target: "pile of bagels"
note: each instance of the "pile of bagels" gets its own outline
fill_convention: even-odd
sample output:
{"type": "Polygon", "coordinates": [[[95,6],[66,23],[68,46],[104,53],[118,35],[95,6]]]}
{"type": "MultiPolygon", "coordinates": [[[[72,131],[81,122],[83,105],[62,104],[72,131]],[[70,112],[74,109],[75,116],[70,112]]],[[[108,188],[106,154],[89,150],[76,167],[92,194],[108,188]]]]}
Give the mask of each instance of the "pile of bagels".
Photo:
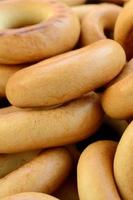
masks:
{"type": "Polygon", "coordinates": [[[107,0],[103,1],[97,0],[96,2],[83,0],[1,0],[0,3],[0,200],[122,200],[133,200],[133,124],[132,120],[133,114],[133,0],[107,0]]]}

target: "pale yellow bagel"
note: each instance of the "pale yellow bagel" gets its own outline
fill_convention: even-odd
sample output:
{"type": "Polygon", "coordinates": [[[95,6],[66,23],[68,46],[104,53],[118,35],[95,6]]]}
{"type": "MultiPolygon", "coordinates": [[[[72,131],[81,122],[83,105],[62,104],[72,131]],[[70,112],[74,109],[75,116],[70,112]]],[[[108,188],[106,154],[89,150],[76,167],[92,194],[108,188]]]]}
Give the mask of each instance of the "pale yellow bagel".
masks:
{"type": "Polygon", "coordinates": [[[68,152],[65,148],[58,148],[56,149],[46,150],[36,158],[21,167],[0,180],[0,199],[4,197],[20,193],[27,192],[44,192],[48,194],[50,194],[54,192],[62,183],[65,179],[69,173],[71,168],[72,162],[71,158],[68,152]]]}
{"type": "Polygon", "coordinates": [[[70,6],[79,5],[79,4],[83,4],[87,1],[85,0],[57,0],[60,2],[65,3],[70,6]]]}
{"type": "Polygon", "coordinates": [[[115,40],[119,42],[124,48],[126,52],[127,58],[128,60],[132,58],[133,56],[133,2],[132,0],[125,4],[125,5],[117,19],[115,27],[114,36],[115,40]]]}
{"type": "Polygon", "coordinates": [[[30,161],[38,155],[40,154],[41,150],[34,150],[36,151],[31,151],[19,153],[13,154],[0,154],[0,178],[4,177],[5,176],[11,172],[15,170],[24,164],[30,161]]]}
{"type": "Polygon", "coordinates": [[[24,151],[34,149],[52,147],[56,146],[60,146],[77,142],[86,138],[94,133],[98,129],[101,124],[103,117],[103,113],[100,104],[99,99],[96,94],[92,93],[92,94],[82,98],[69,103],[61,107],[50,110],[39,109],[21,109],[13,107],[5,108],[0,110],[0,153],[10,153],[24,151]]]}
{"type": "Polygon", "coordinates": [[[131,122],[125,131],[118,145],[115,156],[114,163],[114,172],[117,185],[121,195],[124,200],[132,200],[133,198],[133,160],[133,122],[131,122]]]}
{"type": "Polygon", "coordinates": [[[82,20],[81,23],[81,43],[84,47],[85,46],[92,43],[102,39],[107,39],[106,32],[113,32],[115,23],[118,16],[122,8],[119,6],[111,4],[109,4],[105,3],[107,4],[98,5],[94,7],[92,7],[82,20]]]}
{"type": "Polygon", "coordinates": [[[52,196],[42,193],[28,192],[26,193],[22,193],[11,196],[6,197],[1,199],[2,200],[60,200],[52,196]]]}
{"type": "Polygon", "coordinates": [[[103,108],[107,115],[111,116],[113,118],[122,119],[126,119],[132,117],[133,117],[133,89],[132,91],[133,85],[133,58],[125,67],[123,71],[121,73],[111,84],[105,91],[103,94],[102,99],[102,104],[103,108]]]}
{"type": "Polygon", "coordinates": [[[69,8],[63,4],[59,3],[58,1],[52,0],[7,0],[0,2],[0,19],[1,17],[0,26],[0,63],[7,64],[19,64],[29,62],[38,61],[48,57],[56,55],[69,50],[73,48],[78,40],[79,36],[80,30],[79,22],[77,18],[69,8]]]}
{"type": "Polygon", "coordinates": [[[115,183],[113,175],[113,171],[112,169],[114,156],[117,144],[118,143],[116,143],[112,141],[100,141],[92,144],[87,147],[81,155],[80,159],[79,159],[77,175],[78,177],[78,189],[80,200],[120,200],[120,199],[115,183]]]}
{"type": "Polygon", "coordinates": [[[123,67],[125,63],[125,54],[123,50],[119,44],[112,40],[101,40],[81,49],[69,52],[62,55],[51,58],[45,61],[43,61],[30,67],[20,70],[13,75],[8,81],[6,89],[6,93],[7,97],[11,104],[20,107],[29,107],[46,106],[50,106],[66,102],[73,99],[77,98],[88,92],[100,87],[106,84],[110,81],[120,72],[123,67]]]}

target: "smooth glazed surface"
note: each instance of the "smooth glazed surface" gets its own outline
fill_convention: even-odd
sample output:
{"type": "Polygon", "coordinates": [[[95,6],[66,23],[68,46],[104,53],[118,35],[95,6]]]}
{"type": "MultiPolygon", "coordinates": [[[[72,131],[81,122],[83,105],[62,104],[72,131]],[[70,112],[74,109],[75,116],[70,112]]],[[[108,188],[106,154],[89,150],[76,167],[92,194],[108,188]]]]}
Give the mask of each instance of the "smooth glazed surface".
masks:
{"type": "Polygon", "coordinates": [[[132,0],[127,3],[126,3],[119,16],[116,22],[114,36],[115,40],[119,42],[124,48],[126,52],[127,58],[129,61],[133,56],[133,19],[132,21],[133,17],[133,2],[132,0]]]}
{"type": "Polygon", "coordinates": [[[0,178],[4,177],[5,176],[13,171],[17,169],[21,166],[30,161],[40,154],[41,150],[34,150],[36,151],[31,151],[19,153],[13,154],[0,154],[0,178]]]}
{"type": "Polygon", "coordinates": [[[26,192],[44,192],[48,194],[50,194],[54,192],[62,183],[65,179],[69,173],[71,168],[72,162],[70,155],[66,149],[64,148],[58,148],[54,149],[48,150],[45,151],[36,158],[34,159],[30,162],[24,165],[18,169],[1,179],[0,180],[0,198],[1,198],[19,193],[26,192]]]}
{"type": "Polygon", "coordinates": [[[132,91],[133,85],[133,58],[124,68],[123,70],[117,78],[113,80],[109,87],[107,87],[107,88],[103,94],[102,99],[102,104],[103,108],[107,115],[111,116],[112,118],[123,119],[127,119],[133,116],[133,89],[132,91]]]}
{"type": "Polygon", "coordinates": [[[112,141],[98,141],[88,146],[81,155],[78,165],[78,172],[77,170],[78,176],[78,188],[80,200],[120,200],[120,197],[117,190],[114,179],[113,174],[113,162],[115,151],[116,151],[117,143],[112,141]]]}
{"type": "Polygon", "coordinates": [[[79,37],[80,28],[78,19],[76,17],[66,5],[53,0],[27,0],[11,0],[13,1],[7,0],[5,1],[0,1],[0,19],[1,17],[0,26],[0,63],[7,64],[18,64],[37,61],[41,60],[48,57],[53,56],[72,49],[75,45],[79,37]],[[67,33],[69,33],[69,37],[67,37],[67,33]]]}
{"type": "Polygon", "coordinates": [[[75,99],[90,91],[103,86],[113,79],[121,71],[124,66],[125,62],[125,54],[121,46],[115,41],[105,39],[107,40],[101,40],[86,47],[66,53],[62,55],[51,58],[46,60],[27,68],[20,70],[11,77],[8,81],[6,89],[6,94],[8,99],[12,105],[19,107],[26,107],[49,106],[54,105],[66,102],[70,100],[75,99]]]}
{"type": "Polygon", "coordinates": [[[115,156],[114,163],[114,173],[117,185],[121,195],[124,200],[132,200],[133,196],[133,175],[132,171],[133,167],[133,158],[132,154],[133,150],[133,122],[131,122],[125,131],[118,145],[115,156]]]}
{"type": "Polygon", "coordinates": [[[84,139],[91,135],[98,129],[101,124],[103,117],[103,113],[97,94],[92,93],[87,96],[81,98],[77,100],[71,102],[61,107],[50,110],[45,110],[41,108],[35,109],[21,109],[13,107],[5,108],[0,110],[0,152],[6,153],[10,153],[24,151],[34,149],[52,147],[56,146],[60,146],[73,143],[84,139]]]}

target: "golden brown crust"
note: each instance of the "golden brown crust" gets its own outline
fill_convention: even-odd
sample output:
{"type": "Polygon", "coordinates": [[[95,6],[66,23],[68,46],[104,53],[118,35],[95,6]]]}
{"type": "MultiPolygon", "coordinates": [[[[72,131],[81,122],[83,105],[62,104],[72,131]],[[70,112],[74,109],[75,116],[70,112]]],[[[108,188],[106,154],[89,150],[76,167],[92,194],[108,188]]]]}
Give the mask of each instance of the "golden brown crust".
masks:
{"type": "Polygon", "coordinates": [[[133,116],[133,111],[132,106],[133,108],[133,96],[132,92],[133,84],[133,58],[125,67],[121,73],[111,84],[105,91],[103,94],[102,99],[102,103],[104,111],[108,114],[107,115],[111,116],[112,118],[125,119],[129,118],[133,116]]]}
{"type": "Polygon", "coordinates": [[[132,13],[133,7],[133,1],[128,1],[130,2],[126,3],[119,16],[118,17],[117,21],[116,22],[115,28],[114,35],[115,40],[119,42],[124,48],[126,52],[127,58],[128,60],[132,58],[133,56],[133,19],[132,21],[133,17],[133,11],[132,13]]]}
{"type": "Polygon", "coordinates": [[[31,151],[19,153],[13,154],[0,154],[0,178],[4,177],[5,176],[18,168],[26,163],[30,161],[38,155],[40,154],[41,150],[34,150],[36,151],[31,151]]]}
{"type": "Polygon", "coordinates": [[[11,77],[7,83],[6,92],[7,97],[11,104],[20,107],[29,107],[46,106],[50,106],[66,102],[73,99],[77,98],[88,92],[93,90],[106,84],[110,81],[120,72],[123,67],[125,63],[125,54],[123,50],[119,44],[112,40],[101,40],[84,48],[83,48],[58,56],[48,59],[25,69],[21,70],[11,77]]]}
{"type": "Polygon", "coordinates": [[[118,145],[115,156],[114,163],[114,173],[117,185],[121,195],[124,200],[132,200],[133,196],[133,175],[132,171],[133,167],[133,160],[132,156],[133,148],[133,122],[131,122],[125,131],[118,145]]]}
{"type": "Polygon", "coordinates": [[[0,180],[0,198],[1,198],[19,193],[28,192],[44,192],[48,194],[50,194],[54,192],[62,183],[68,175],[70,171],[72,165],[72,161],[70,156],[68,152],[65,148],[58,148],[54,149],[48,150],[45,151],[36,158],[34,159],[30,162],[24,165],[7,176],[1,179],[0,180]]]}
{"type": "Polygon", "coordinates": [[[103,117],[103,112],[100,105],[99,99],[96,94],[92,93],[87,96],[69,103],[59,108],[51,110],[46,110],[41,108],[35,109],[21,109],[13,107],[6,108],[0,110],[0,119],[1,123],[0,128],[0,152],[6,153],[9,152],[17,152],[34,149],[52,147],[56,146],[60,146],[73,143],[84,139],[95,132],[100,125],[102,121],[103,117]]]}
{"type": "MultiPolygon", "coordinates": [[[[110,4],[104,3],[106,4],[101,4],[91,8],[89,11],[82,20],[81,23],[81,44],[84,46],[88,45],[99,40],[108,38],[107,37],[106,34],[106,31],[111,32],[113,33],[114,29],[114,27],[117,17],[119,14],[122,8],[121,7],[116,5],[110,4]]],[[[113,35],[112,36],[113,38],[113,35]]]]}
{"type": "Polygon", "coordinates": [[[48,57],[56,55],[69,50],[73,48],[77,41],[79,37],[80,28],[78,19],[76,17],[71,11],[70,9],[63,4],[53,0],[29,0],[27,4],[27,0],[9,0],[5,1],[0,1],[0,15],[2,16],[3,22],[1,19],[0,28],[0,44],[1,48],[0,53],[0,63],[7,64],[20,64],[22,63],[38,61],[48,57]],[[66,36],[69,32],[69,38],[66,36]],[[9,20],[5,21],[5,18],[9,20]],[[34,17],[32,16],[34,12],[34,17]]]}
{"type": "Polygon", "coordinates": [[[112,141],[100,141],[92,144],[87,147],[81,155],[78,165],[78,188],[80,200],[91,200],[89,199],[98,200],[102,200],[106,199],[111,200],[120,200],[120,197],[117,190],[114,179],[113,174],[113,168],[112,170],[114,156],[117,145],[117,143],[112,141]]]}

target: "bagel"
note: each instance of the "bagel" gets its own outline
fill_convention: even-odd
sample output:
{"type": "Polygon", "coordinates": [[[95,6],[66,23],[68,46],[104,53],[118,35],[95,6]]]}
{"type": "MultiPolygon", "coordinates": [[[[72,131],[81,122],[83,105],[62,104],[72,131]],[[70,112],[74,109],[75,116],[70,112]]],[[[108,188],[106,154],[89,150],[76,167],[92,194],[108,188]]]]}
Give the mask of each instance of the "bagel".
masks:
{"type": "Polygon", "coordinates": [[[102,121],[103,116],[103,112],[100,105],[99,99],[96,94],[92,93],[87,96],[69,103],[68,104],[56,109],[50,110],[39,109],[39,108],[35,110],[31,109],[21,109],[13,107],[5,108],[0,110],[0,153],[10,153],[42,148],[66,145],[72,143],[82,140],[93,134],[99,127],[102,121]]]}
{"type": "Polygon", "coordinates": [[[36,151],[31,151],[19,153],[13,154],[0,154],[0,178],[4,177],[5,176],[11,172],[15,170],[24,164],[30,161],[38,155],[39,155],[39,154],[41,150],[34,150],[36,151]]]}
{"type": "Polygon", "coordinates": [[[133,196],[133,174],[132,176],[133,162],[132,156],[133,148],[133,122],[131,122],[125,131],[118,145],[115,156],[114,163],[114,173],[116,181],[119,191],[121,195],[124,200],[132,200],[133,196]]]}
{"type": "Polygon", "coordinates": [[[123,50],[119,44],[112,40],[102,40],[83,48],[55,57],[49,59],[41,62],[30,67],[20,70],[13,75],[8,81],[6,89],[6,94],[9,101],[12,105],[19,107],[31,107],[46,106],[50,106],[66,102],[73,99],[77,98],[88,92],[93,90],[106,84],[114,78],[122,69],[125,63],[125,54],[123,50]]]}
{"type": "Polygon", "coordinates": [[[26,193],[22,193],[11,196],[6,197],[1,199],[2,200],[60,200],[56,198],[46,194],[42,193],[28,192],[26,193]]]}
{"type": "Polygon", "coordinates": [[[118,17],[115,25],[114,36],[115,40],[121,44],[125,50],[127,57],[128,61],[129,60],[133,57],[133,11],[132,13],[133,7],[133,1],[128,1],[130,2],[126,3],[124,7],[118,17]]]}
{"type": "Polygon", "coordinates": [[[133,58],[125,67],[121,74],[117,77],[105,91],[102,96],[102,105],[104,110],[106,114],[113,118],[122,119],[127,119],[131,117],[133,117],[133,108],[132,110],[133,104],[133,94],[132,90],[133,86],[133,58]]]}
{"type": "Polygon", "coordinates": [[[87,147],[83,152],[79,160],[77,172],[78,180],[78,189],[80,200],[110,200],[120,200],[120,197],[117,190],[114,179],[113,175],[113,171],[112,169],[114,156],[117,144],[116,142],[110,141],[100,141],[92,144],[87,147]]]}
{"type": "Polygon", "coordinates": [[[68,152],[65,148],[58,148],[56,149],[46,150],[36,158],[21,167],[8,175],[1,179],[0,180],[0,200],[4,197],[9,196],[20,193],[27,192],[43,192],[49,194],[53,193],[62,183],[68,175],[70,171],[72,165],[72,161],[70,156],[68,152]]]}
{"type": "MultiPolygon", "coordinates": [[[[111,4],[109,4],[105,3],[107,4],[98,5],[94,7],[93,7],[89,10],[88,14],[85,15],[81,22],[81,42],[82,46],[85,46],[95,42],[99,40],[108,38],[107,34],[113,32],[115,23],[118,16],[122,8],[119,6],[111,4]]],[[[110,36],[113,37],[113,36],[114,35],[110,36]]]]}
{"type": "Polygon", "coordinates": [[[69,50],[73,48],[78,40],[80,31],[80,27],[79,22],[77,18],[68,7],[54,0],[27,0],[12,0],[0,1],[0,15],[1,19],[0,26],[0,63],[5,64],[18,64],[38,61],[48,57],[56,55],[69,50]],[[69,32],[69,37],[67,37],[68,35],[69,32]]]}
{"type": "Polygon", "coordinates": [[[85,0],[57,0],[63,3],[65,3],[70,6],[79,5],[79,4],[83,4],[87,1],[85,0]]]}

